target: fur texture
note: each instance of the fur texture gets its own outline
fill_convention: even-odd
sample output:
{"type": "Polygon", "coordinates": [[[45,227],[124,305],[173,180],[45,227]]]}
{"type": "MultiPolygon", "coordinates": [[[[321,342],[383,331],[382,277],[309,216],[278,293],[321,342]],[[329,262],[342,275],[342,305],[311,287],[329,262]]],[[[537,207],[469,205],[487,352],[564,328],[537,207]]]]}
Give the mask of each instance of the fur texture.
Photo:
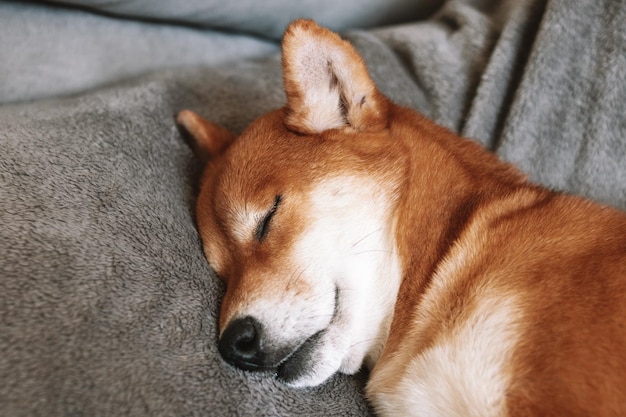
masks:
{"type": "MultiPolygon", "coordinates": [[[[626,312],[626,215],[618,210],[547,190],[528,182],[523,174],[473,143],[407,109],[393,104],[377,91],[362,60],[348,43],[311,21],[299,20],[288,27],[283,40],[283,66],[287,105],[258,119],[223,151],[213,155],[206,168],[197,207],[198,223],[207,258],[227,285],[220,318],[220,352],[229,363],[246,370],[272,370],[286,383],[297,387],[321,384],[336,372],[354,373],[364,362],[373,369],[366,391],[379,414],[389,416],[430,416],[619,415],[625,413],[626,365],[624,319],[626,312]]],[[[183,113],[178,121],[192,133],[197,116],[183,113]]],[[[205,121],[198,126],[217,130],[205,121]]]]}

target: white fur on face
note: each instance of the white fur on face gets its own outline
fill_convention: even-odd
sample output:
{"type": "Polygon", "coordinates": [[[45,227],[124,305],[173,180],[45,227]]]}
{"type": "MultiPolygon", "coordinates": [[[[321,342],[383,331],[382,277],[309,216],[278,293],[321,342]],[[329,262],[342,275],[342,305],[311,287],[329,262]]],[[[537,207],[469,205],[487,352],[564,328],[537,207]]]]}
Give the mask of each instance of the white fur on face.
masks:
{"type": "MultiPolygon", "coordinates": [[[[261,266],[250,272],[260,284],[257,288],[258,293],[240,294],[234,318],[251,316],[261,324],[263,329],[263,347],[269,367],[278,366],[278,373],[290,385],[299,387],[320,385],[337,372],[356,373],[365,361],[370,368],[379,357],[387,337],[400,281],[399,257],[395,252],[394,227],[391,221],[390,207],[392,203],[388,192],[371,180],[344,176],[322,180],[305,196],[285,194],[284,199],[299,198],[297,206],[305,212],[300,213],[306,224],[293,246],[286,251],[286,269],[277,271],[270,267],[266,270],[261,266]]],[[[248,207],[236,213],[247,218],[240,221],[235,233],[243,241],[251,236],[262,211],[248,207]]],[[[279,224],[281,217],[279,208],[275,221],[279,224]]]]}
{"type": "Polygon", "coordinates": [[[306,268],[303,274],[315,288],[337,288],[337,302],[335,315],[312,355],[316,358],[310,370],[296,380],[289,382],[294,386],[310,386],[320,384],[336,372],[353,373],[359,370],[365,359],[370,367],[378,359],[387,336],[400,280],[399,256],[395,252],[394,232],[390,212],[390,196],[372,182],[354,177],[338,177],[325,180],[318,184],[310,195],[307,210],[309,214],[306,230],[293,249],[293,262],[306,268]]]}
{"type": "Polygon", "coordinates": [[[264,348],[273,361],[273,365],[277,366],[286,353],[294,350],[309,337],[326,328],[333,318],[335,309],[335,290],[331,283],[314,287],[307,291],[298,290],[298,281],[306,281],[305,268],[292,271],[286,271],[278,280],[276,276],[258,274],[257,279],[268,282],[261,297],[251,293],[246,295],[246,301],[239,305],[237,317],[252,316],[263,325],[264,337],[264,348]]]}

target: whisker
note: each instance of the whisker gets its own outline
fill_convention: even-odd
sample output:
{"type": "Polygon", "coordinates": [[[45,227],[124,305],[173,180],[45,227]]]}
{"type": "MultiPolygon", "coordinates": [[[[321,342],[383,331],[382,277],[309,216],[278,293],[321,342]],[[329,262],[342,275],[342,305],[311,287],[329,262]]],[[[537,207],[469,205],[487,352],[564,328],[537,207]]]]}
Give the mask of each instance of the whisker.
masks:
{"type": "Polygon", "coordinates": [[[301,277],[308,268],[308,266],[303,267],[305,268],[301,268],[300,272],[297,274],[292,274],[292,275],[288,281],[286,287],[286,288],[288,291],[291,287],[293,283],[294,283],[301,278],[301,277]]]}
{"type": "Polygon", "coordinates": [[[368,343],[374,341],[381,341],[385,340],[381,337],[375,337],[373,338],[365,339],[357,342],[353,344],[348,347],[348,350],[353,348],[358,345],[365,343],[368,343]]]}
{"type": "Polygon", "coordinates": [[[315,315],[303,317],[303,319],[307,319],[307,320],[311,319],[324,318],[330,318],[334,317],[334,314],[317,314],[319,315],[315,315]]]}
{"type": "Polygon", "coordinates": [[[354,252],[353,254],[355,255],[359,255],[374,252],[379,252],[386,253],[394,255],[397,255],[397,253],[393,251],[391,251],[380,249],[373,249],[369,250],[366,250],[358,252],[354,252]]]}
{"type": "Polygon", "coordinates": [[[381,231],[382,229],[382,227],[379,228],[367,234],[353,244],[352,247],[354,247],[361,243],[364,240],[374,234],[381,231]]]}

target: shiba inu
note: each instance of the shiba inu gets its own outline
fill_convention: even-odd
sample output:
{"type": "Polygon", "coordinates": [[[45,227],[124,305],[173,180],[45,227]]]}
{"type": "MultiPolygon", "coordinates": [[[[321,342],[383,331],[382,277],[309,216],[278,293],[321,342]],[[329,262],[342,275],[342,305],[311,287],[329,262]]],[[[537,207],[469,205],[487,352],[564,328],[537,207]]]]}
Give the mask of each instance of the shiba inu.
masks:
{"type": "Polygon", "coordinates": [[[354,373],[364,365],[372,369],[365,393],[380,416],[626,416],[626,216],[622,211],[533,185],[515,168],[475,144],[430,121],[413,110],[396,105],[378,91],[357,51],[338,35],[307,20],[297,20],[286,29],[282,46],[286,106],[257,119],[239,137],[185,109],[177,117],[178,122],[194,139],[195,152],[206,162],[197,205],[197,224],[208,261],[227,286],[220,313],[219,351],[227,362],[243,370],[268,372],[295,388],[321,384],[337,372],[354,373]]]}

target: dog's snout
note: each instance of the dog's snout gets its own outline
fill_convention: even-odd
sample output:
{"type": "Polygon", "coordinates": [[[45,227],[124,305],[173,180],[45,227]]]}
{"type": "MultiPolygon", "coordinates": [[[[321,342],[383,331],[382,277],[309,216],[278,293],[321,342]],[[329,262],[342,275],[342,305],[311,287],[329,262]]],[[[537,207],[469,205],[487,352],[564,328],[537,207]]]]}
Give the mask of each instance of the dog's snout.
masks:
{"type": "Polygon", "coordinates": [[[223,358],[229,363],[242,369],[251,371],[262,370],[266,367],[266,355],[264,351],[264,341],[263,326],[253,317],[247,316],[233,321],[228,325],[222,334],[219,343],[218,348],[223,358]]]}

